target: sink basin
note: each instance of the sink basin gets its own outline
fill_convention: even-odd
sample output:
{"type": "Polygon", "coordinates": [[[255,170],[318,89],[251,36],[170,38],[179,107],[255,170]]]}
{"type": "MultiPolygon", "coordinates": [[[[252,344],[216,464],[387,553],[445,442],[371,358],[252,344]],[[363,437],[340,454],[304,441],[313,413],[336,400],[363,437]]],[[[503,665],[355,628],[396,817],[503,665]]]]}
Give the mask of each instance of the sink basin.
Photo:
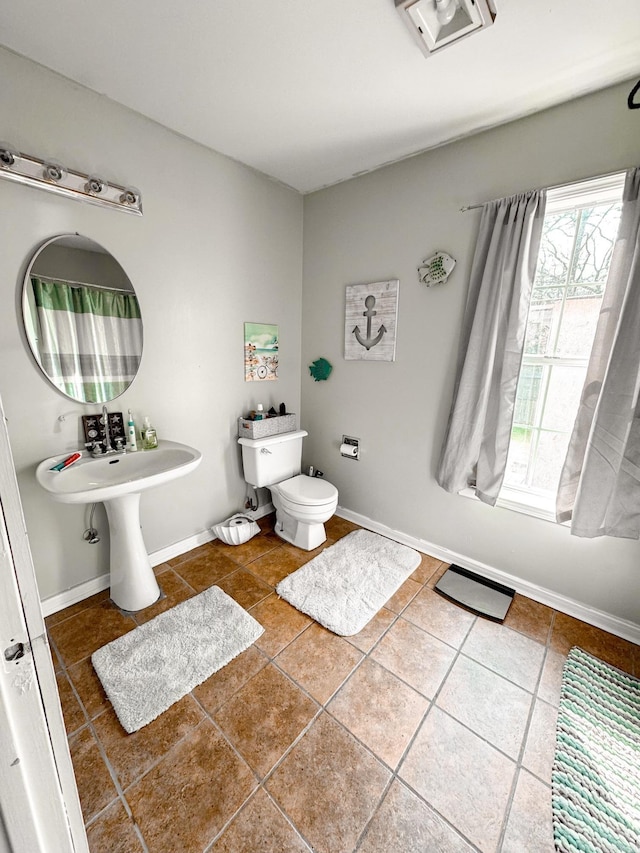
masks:
{"type": "Polygon", "coordinates": [[[94,458],[84,452],[82,458],[68,468],[58,472],[49,470],[68,457],[69,453],[47,459],[38,465],[36,475],[38,483],[56,501],[69,504],[104,503],[110,530],[110,595],[115,604],[123,610],[133,612],[146,608],[159,599],[161,593],[146,550],[140,526],[140,498],[143,491],[165,484],[194,470],[200,463],[202,456],[198,450],[173,441],[160,440],[156,449],[124,454],[114,454],[94,458]]]}
{"type": "Polygon", "coordinates": [[[198,466],[202,457],[200,452],[193,448],[173,441],[160,440],[156,449],[124,454],[115,454],[94,458],[85,453],[82,458],[68,468],[58,472],[49,469],[68,457],[69,453],[47,459],[40,463],[36,471],[36,477],[39,483],[55,500],[65,503],[84,503],[103,502],[126,494],[135,493],[160,485],[190,472],[198,466]]]}

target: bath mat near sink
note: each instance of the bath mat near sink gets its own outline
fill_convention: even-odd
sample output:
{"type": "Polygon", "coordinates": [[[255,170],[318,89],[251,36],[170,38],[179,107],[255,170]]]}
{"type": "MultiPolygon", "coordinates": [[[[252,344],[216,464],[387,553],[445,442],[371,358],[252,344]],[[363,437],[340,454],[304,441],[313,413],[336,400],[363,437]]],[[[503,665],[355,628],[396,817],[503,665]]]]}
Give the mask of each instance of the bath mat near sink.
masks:
{"type": "Polygon", "coordinates": [[[179,604],[96,651],[90,659],[122,726],[130,734],[153,720],[172,705],[250,646],[264,631],[263,627],[225,592],[214,586],[186,601],[179,604]]]}
{"type": "Polygon", "coordinates": [[[419,565],[422,558],[417,551],[373,532],[365,530],[357,530],[344,537],[280,582],[276,588],[277,593],[296,608],[338,635],[351,636],[360,632],[419,565]]]}
{"type": "Polygon", "coordinates": [[[552,773],[552,797],[554,839],[557,851],[596,853],[603,851],[625,851],[631,853],[640,849],[640,680],[624,673],[574,646],[569,655],[563,671],[558,715],[555,758],[552,773]]]}

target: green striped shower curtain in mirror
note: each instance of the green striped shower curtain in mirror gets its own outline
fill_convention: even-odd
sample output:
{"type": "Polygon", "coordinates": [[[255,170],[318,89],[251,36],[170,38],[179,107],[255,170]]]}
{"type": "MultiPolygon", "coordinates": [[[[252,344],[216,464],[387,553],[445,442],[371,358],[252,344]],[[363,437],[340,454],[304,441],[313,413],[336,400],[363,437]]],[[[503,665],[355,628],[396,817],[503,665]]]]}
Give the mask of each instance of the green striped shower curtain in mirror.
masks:
{"type": "Polygon", "coordinates": [[[32,275],[31,280],[37,309],[38,327],[38,346],[42,368],[56,386],[64,393],[84,402],[105,402],[122,394],[136,375],[142,351],[142,324],[138,302],[134,293],[80,284],[72,284],[32,275]]]}

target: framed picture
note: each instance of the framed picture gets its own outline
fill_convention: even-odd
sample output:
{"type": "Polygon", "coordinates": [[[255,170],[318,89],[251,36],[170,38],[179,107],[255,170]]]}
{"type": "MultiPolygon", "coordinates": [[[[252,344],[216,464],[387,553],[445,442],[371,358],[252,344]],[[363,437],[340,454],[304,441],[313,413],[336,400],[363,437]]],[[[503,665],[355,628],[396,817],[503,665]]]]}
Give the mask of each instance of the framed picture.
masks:
{"type": "Polygon", "coordinates": [[[264,381],[277,380],[279,343],[277,325],[256,323],[244,323],[244,349],[245,381],[264,381]]]}
{"type": "Polygon", "coordinates": [[[368,284],[346,286],[345,325],[345,360],[354,360],[394,361],[397,319],[399,279],[368,284]]]}

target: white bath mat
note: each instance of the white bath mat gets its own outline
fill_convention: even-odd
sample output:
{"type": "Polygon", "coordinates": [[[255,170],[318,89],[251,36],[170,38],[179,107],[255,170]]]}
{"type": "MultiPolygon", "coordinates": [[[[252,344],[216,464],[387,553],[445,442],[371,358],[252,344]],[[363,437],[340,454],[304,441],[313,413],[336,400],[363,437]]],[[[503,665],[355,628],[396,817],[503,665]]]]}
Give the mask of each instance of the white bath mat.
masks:
{"type": "Polygon", "coordinates": [[[264,631],[263,627],[238,604],[219,588],[214,586],[167,611],[96,651],[91,658],[94,667],[124,729],[130,734],[152,721],[173,704],[249,647],[264,631]]]}
{"type": "Polygon", "coordinates": [[[421,556],[417,551],[367,530],[358,530],[351,533],[281,581],[275,588],[279,595],[295,607],[338,635],[349,636],[356,634],[363,628],[420,564],[421,556]]]}

